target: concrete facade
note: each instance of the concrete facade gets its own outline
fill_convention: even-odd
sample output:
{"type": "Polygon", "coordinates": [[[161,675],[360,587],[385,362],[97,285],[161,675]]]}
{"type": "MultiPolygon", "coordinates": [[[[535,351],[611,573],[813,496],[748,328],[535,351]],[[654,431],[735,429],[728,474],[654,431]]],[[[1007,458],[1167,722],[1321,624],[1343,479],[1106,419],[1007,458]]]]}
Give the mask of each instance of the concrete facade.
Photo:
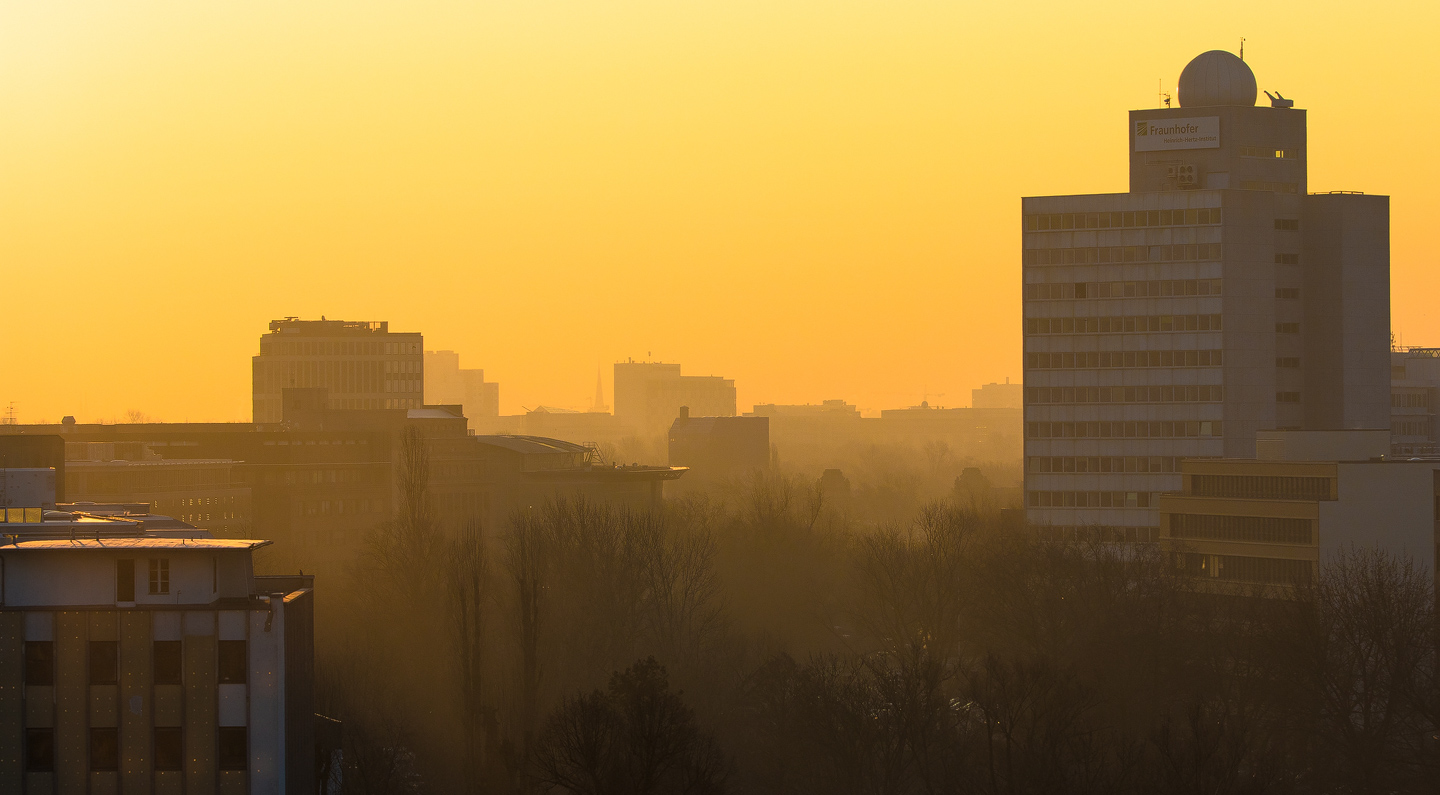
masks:
{"type": "Polygon", "coordinates": [[[0,791],[19,793],[270,793],[314,790],[312,598],[309,578],[267,578],[254,576],[250,555],[264,541],[148,537],[144,532],[83,539],[55,538],[59,522],[18,529],[0,549],[0,791]]]}

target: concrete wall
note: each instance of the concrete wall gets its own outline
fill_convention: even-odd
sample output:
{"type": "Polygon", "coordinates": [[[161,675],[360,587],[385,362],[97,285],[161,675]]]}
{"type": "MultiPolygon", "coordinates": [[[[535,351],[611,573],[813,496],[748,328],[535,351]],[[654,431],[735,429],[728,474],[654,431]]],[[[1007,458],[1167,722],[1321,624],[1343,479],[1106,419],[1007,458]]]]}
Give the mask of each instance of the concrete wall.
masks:
{"type": "Polygon", "coordinates": [[[1436,471],[1440,471],[1440,464],[1432,462],[1339,463],[1339,500],[1320,503],[1319,542],[1322,566],[1326,557],[1353,546],[1373,546],[1392,554],[1408,555],[1427,576],[1433,576],[1436,537],[1435,494],[1436,471]]]}
{"type": "Polygon", "coordinates": [[[10,607],[73,605],[78,607],[116,604],[116,561],[122,559],[135,560],[135,603],[141,605],[208,604],[221,597],[246,597],[252,576],[250,551],[246,550],[116,548],[112,550],[77,549],[0,551],[4,564],[0,604],[10,607]],[[151,558],[169,560],[170,594],[149,594],[149,562],[151,558]],[[219,592],[214,589],[214,562],[219,560],[219,592]]]}
{"type": "Polygon", "coordinates": [[[1384,428],[1390,425],[1389,197],[1382,196],[1344,195],[1316,195],[1305,197],[1302,225],[1305,286],[1306,427],[1317,429],[1384,428]]]}

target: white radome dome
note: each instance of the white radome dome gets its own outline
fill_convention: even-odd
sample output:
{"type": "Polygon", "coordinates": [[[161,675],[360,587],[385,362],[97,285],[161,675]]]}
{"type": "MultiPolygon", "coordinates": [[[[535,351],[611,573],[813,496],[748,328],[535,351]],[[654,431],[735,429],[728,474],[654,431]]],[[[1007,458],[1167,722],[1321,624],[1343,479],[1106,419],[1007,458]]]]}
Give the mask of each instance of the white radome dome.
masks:
{"type": "Polygon", "coordinates": [[[1212,50],[1195,57],[1182,71],[1178,84],[1178,99],[1181,107],[1237,106],[1254,106],[1257,98],[1257,85],[1253,72],[1242,60],[1232,53],[1221,50],[1212,50]]]}

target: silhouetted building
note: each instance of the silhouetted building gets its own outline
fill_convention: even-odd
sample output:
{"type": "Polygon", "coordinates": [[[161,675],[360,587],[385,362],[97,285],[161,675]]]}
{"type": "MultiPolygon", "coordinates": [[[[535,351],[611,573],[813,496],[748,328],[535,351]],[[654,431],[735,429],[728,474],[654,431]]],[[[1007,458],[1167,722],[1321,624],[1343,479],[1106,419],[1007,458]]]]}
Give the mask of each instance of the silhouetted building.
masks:
{"type": "Polygon", "coordinates": [[[949,408],[932,406],[925,400],[920,405],[901,409],[886,409],[881,412],[881,424],[887,437],[913,442],[944,438],[953,440],[963,449],[990,437],[1001,436],[1019,440],[1022,422],[1022,411],[1017,408],[949,408]]]}
{"type": "Polygon", "coordinates": [[[226,459],[213,460],[164,458],[149,445],[141,442],[68,442],[66,446],[67,464],[64,478],[68,500],[75,503],[148,503],[150,511],[171,516],[224,537],[247,537],[251,531],[250,487],[237,479],[234,470],[239,462],[226,459]]]}
{"type": "Polygon", "coordinates": [[[1409,347],[1393,349],[1391,353],[1391,433],[1392,453],[1397,456],[1434,455],[1440,449],[1437,445],[1435,408],[1440,397],[1440,348],[1409,347]]]}
{"type": "Polygon", "coordinates": [[[1255,435],[1260,430],[1377,428],[1390,424],[1388,197],[1307,193],[1306,115],[1287,100],[1256,108],[1256,83],[1249,67],[1230,53],[1211,51],[1191,61],[1179,79],[1179,106],[1130,112],[1130,193],[1025,198],[1022,214],[1027,519],[1034,525],[1062,529],[1110,527],[1115,537],[1152,541],[1159,533],[1158,494],[1181,487],[1180,459],[1255,456],[1255,435]]]}
{"type": "Polygon", "coordinates": [[[481,466],[489,474],[483,484],[481,520],[489,527],[500,527],[516,510],[538,508],[547,500],[556,497],[581,498],[644,510],[661,508],[664,484],[685,475],[684,467],[605,464],[597,458],[594,448],[561,440],[519,435],[471,436],[481,466]]]}
{"type": "Polygon", "coordinates": [[[465,369],[459,367],[459,355],[453,351],[426,351],[424,355],[424,386],[425,400],[431,404],[461,405],[473,428],[477,419],[498,417],[499,413],[499,383],[485,381],[483,369],[465,369]]]}
{"type": "Polygon", "coordinates": [[[829,419],[834,418],[857,419],[862,416],[856,407],[842,399],[825,400],[820,404],[798,404],[794,405],[756,404],[746,416],[777,418],[812,418],[829,419]]]}
{"type": "Polygon", "coordinates": [[[734,380],[715,376],[682,376],[679,364],[628,361],[614,364],[615,417],[623,424],[639,433],[659,433],[664,431],[677,415],[680,406],[688,406],[694,416],[732,417],[736,415],[736,391],[734,380]]]}
{"type": "Polygon", "coordinates": [[[294,318],[270,321],[269,332],[260,338],[260,355],[253,357],[253,423],[279,423],[284,415],[283,391],[288,388],[326,388],[331,409],[405,409],[423,406],[424,367],[422,334],[389,332],[388,322],[304,321],[294,318]]]}
{"type": "MultiPolygon", "coordinates": [[[[14,434],[21,426],[11,424],[0,426],[0,468],[49,468],[55,471],[55,494],[57,500],[64,501],[67,497],[64,480],[66,448],[64,438],[57,434],[14,434]]],[[[69,427],[74,425],[73,421],[59,427],[69,427]]]]}
{"type": "Polygon", "coordinates": [[[128,514],[116,518],[48,510],[41,521],[6,524],[0,560],[5,582],[0,594],[0,792],[303,792],[314,790],[313,707],[313,604],[310,578],[255,576],[251,554],[268,541],[210,538],[204,531],[156,532],[128,514]]]}
{"type": "MultiPolygon", "coordinates": [[[[588,457],[585,463],[561,466],[557,457],[496,453],[493,437],[472,436],[459,406],[426,406],[414,409],[332,409],[322,390],[286,390],[284,422],[267,425],[236,423],[66,425],[65,438],[71,442],[143,445],[166,461],[206,468],[214,461],[229,461],[234,485],[250,489],[251,528],[277,542],[276,553],[305,570],[346,560],[359,551],[366,533],[394,516],[398,505],[403,434],[414,427],[426,444],[430,458],[429,493],[442,526],[452,529],[479,520],[489,532],[500,532],[514,508],[534,504],[540,494],[556,497],[576,494],[640,508],[657,507],[664,481],[675,479],[683,471],[667,467],[615,467],[602,464],[592,448],[551,439],[543,442],[588,457]]],[[[45,433],[55,426],[5,426],[0,435],[45,433]]],[[[141,498],[117,493],[112,502],[145,502],[141,498]]],[[[213,517],[199,525],[218,524],[213,517]]]]}
{"type": "Polygon", "coordinates": [[[687,406],[681,408],[669,431],[669,459],[672,466],[688,467],[695,473],[693,477],[707,479],[736,476],[763,469],[768,465],[770,456],[769,417],[691,417],[687,406]]]}
{"type": "Polygon", "coordinates": [[[987,384],[972,390],[972,407],[979,409],[1019,409],[1023,407],[1023,386],[1019,384],[1010,384],[1008,378],[1005,384],[995,383],[987,384]]]}
{"type": "Polygon", "coordinates": [[[1181,464],[1181,490],[1159,497],[1162,545],[1173,557],[1177,570],[1229,586],[1302,584],[1313,581],[1319,565],[1330,555],[1352,547],[1375,548],[1391,554],[1409,556],[1420,569],[1433,574],[1436,551],[1436,506],[1440,504],[1440,461],[1386,461],[1390,446],[1389,431],[1378,429],[1341,431],[1271,431],[1259,433],[1255,459],[1186,460],[1181,464]]]}

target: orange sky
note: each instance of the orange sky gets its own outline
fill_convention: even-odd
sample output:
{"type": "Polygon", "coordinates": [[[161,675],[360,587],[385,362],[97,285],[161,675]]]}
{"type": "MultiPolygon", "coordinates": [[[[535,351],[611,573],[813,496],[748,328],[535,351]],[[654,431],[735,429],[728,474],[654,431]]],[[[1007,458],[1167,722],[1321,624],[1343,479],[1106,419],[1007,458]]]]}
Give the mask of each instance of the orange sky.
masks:
{"type": "Polygon", "coordinates": [[[750,0],[617,2],[56,2],[0,4],[0,341],[0,407],[13,400],[20,421],[116,419],[132,408],[166,420],[249,419],[250,358],[271,317],[386,319],[500,381],[504,413],[535,405],[588,406],[598,366],[629,357],[682,361],[688,373],[735,377],[741,406],[842,397],[870,410],[931,401],[964,406],[976,384],[1019,377],[1019,196],[1126,190],[1126,109],[1156,105],[1157,77],[1171,88],[1188,58],[1208,48],[1235,48],[1241,35],[1261,88],[1279,89],[1310,111],[1310,188],[1391,194],[1394,326],[1406,344],[1440,344],[1440,256],[1429,238],[1440,214],[1436,157],[1439,11],[1435,2],[990,3],[750,0]]]}

